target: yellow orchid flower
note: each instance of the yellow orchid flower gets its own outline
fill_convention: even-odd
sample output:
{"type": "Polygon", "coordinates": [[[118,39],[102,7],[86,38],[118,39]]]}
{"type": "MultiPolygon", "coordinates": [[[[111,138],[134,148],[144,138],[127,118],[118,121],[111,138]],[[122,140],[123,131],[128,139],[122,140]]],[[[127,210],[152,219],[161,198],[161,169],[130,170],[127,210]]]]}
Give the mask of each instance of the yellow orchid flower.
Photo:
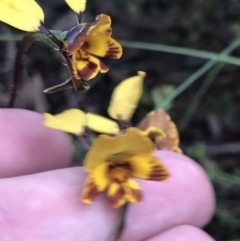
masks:
{"type": "Polygon", "coordinates": [[[41,24],[44,20],[44,14],[40,6],[33,0],[0,0],[0,21],[2,21],[14,27],[24,31],[34,32],[38,31],[39,28],[41,24]]]}
{"type": "Polygon", "coordinates": [[[162,149],[171,150],[180,153],[182,153],[182,151],[179,147],[179,136],[178,131],[176,126],[171,120],[170,116],[163,110],[159,110],[151,112],[141,121],[141,122],[138,126],[138,128],[144,132],[142,133],[154,140],[156,145],[158,149],[162,149]]]}
{"type": "Polygon", "coordinates": [[[82,197],[84,203],[91,204],[98,193],[107,190],[107,196],[112,206],[116,208],[121,206],[128,202],[138,203],[142,200],[142,196],[140,188],[137,182],[133,178],[133,177],[150,180],[159,181],[165,181],[169,176],[168,170],[166,168],[157,158],[151,155],[151,152],[155,150],[155,148],[151,140],[142,134],[140,130],[136,128],[128,128],[125,134],[112,137],[105,135],[98,136],[90,150],[87,153],[84,161],[84,165],[89,174],[84,187],[82,197]]]}
{"type": "Polygon", "coordinates": [[[80,24],[68,32],[65,43],[65,47],[67,51],[71,54],[72,62],[72,67],[73,75],[76,80],[80,80],[82,79],[87,81],[95,77],[99,73],[105,73],[108,71],[108,67],[104,64],[97,58],[93,56],[105,57],[115,59],[119,59],[122,55],[122,48],[120,44],[115,40],[111,36],[112,32],[111,25],[111,20],[109,16],[102,14],[97,16],[95,21],[91,24],[85,23],[80,24]]]}

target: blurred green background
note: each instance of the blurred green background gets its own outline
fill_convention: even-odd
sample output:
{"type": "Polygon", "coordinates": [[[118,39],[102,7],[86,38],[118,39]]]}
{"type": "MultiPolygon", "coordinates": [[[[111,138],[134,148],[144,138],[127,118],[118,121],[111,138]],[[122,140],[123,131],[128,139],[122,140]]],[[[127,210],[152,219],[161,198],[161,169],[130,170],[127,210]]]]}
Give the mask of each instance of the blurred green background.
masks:
{"type": "MultiPolygon", "coordinates": [[[[240,239],[240,100],[240,0],[197,0],[193,1],[165,0],[89,0],[87,10],[84,15],[84,20],[92,22],[95,16],[101,13],[109,14],[112,19],[113,37],[122,42],[124,47],[123,57],[119,60],[102,60],[111,68],[107,74],[97,76],[94,80],[90,81],[91,89],[86,93],[74,93],[71,89],[50,95],[43,94],[43,89],[60,83],[68,78],[68,73],[58,53],[42,43],[34,43],[25,57],[25,73],[24,84],[19,94],[16,107],[42,112],[58,113],[68,108],[76,107],[88,112],[92,112],[107,116],[107,108],[113,88],[123,79],[133,75],[139,70],[147,71],[144,89],[144,94],[133,118],[133,125],[137,124],[151,110],[159,108],[165,108],[179,128],[181,147],[185,153],[193,158],[204,167],[212,181],[216,192],[217,200],[217,209],[214,217],[205,230],[217,240],[226,241],[236,241],[240,239]],[[216,54],[222,52],[225,48],[234,58],[225,55],[220,58],[216,54]]],[[[18,41],[11,41],[21,32],[0,22],[0,106],[4,108],[8,101],[13,73],[13,65],[18,41]]],[[[45,11],[45,23],[51,29],[67,30],[76,24],[76,19],[63,0],[38,1],[45,11]]]]}

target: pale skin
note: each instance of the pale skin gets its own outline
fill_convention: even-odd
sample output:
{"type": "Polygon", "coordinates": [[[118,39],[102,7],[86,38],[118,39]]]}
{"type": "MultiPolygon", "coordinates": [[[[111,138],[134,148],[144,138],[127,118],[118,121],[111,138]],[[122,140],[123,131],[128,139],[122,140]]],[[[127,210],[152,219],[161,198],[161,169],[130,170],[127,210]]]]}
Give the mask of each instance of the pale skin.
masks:
{"type": "MultiPolygon", "coordinates": [[[[42,115],[33,112],[22,110],[13,110],[1,109],[0,114],[0,131],[1,135],[0,144],[0,197],[0,240],[15,241],[86,241],[105,240],[113,227],[118,216],[118,209],[111,208],[104,194],[99,195],[91,206],[81,202],[81,193],[85,179],[87,175],[82,167],[76,167],[68,168],[73,154],[70,140],[66,134],[59,131],[50,129],[42,126],[42,115]]],[[[128,211],[125,229],[121,241],[210,241],[214,240],[200,229],[211,219],[214,212],[215,204],[213,189],[206,175],[200,166],[186,156],[166,151],[158,151],[154,153],[168,168],[171,176],[165,183],[142,180],[138,180],[143,192],[144,198],[142,204],[131,204],[128,211]]]]}

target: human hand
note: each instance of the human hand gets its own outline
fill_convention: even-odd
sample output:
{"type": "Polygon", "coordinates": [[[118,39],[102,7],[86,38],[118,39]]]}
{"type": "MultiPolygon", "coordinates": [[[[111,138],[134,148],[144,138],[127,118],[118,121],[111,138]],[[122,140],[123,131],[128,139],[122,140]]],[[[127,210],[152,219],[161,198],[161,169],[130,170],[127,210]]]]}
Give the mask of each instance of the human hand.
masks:
{"type": "MultiPolygon", "coordinates": [[[[85,241],[106,240],[118,217],[119,209],[114,209],[108,204],[105,194],[99,195],[91,206],[81,202],[81,194],[86,175],[82,167],[67,168],[70,164],[72,156],[72,148],[69,138],[65,133],[42,126],[43,118],[40,114],[24,110],[2,109],[0,113],[0,131],[1,135],[0,144],[0,178],[0,230],[0,241],[85,241]]],[[[170,178],[164,183],[159,182],[139,180],[143,193],[144,199],[142,203],[129,205],[126,221],[126,226],[120,241],[191,241],[209,241],[214,240],[200,229],[208,222],[212,215],[215,207],[213,190],[206,175],[200,166],[186,156],[166,151],[157,151],[153,153],[166,165],[170,173],[170,178]]]]}

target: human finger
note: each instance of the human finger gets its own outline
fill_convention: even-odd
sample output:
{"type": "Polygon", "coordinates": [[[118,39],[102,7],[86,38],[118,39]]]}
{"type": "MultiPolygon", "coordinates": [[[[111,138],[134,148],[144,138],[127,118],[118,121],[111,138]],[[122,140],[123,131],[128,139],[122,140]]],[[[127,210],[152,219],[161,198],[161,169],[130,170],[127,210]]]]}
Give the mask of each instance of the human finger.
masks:
{"type": "MultiPolygon", "coordinates": [[[[17,239],[20,241],[43,240],[60,241],[80,239],[86,241],[105,240],[111,230],[116,222],[119,210],[111,208],[104,194],[98,196],[92,205],[88,205],[81,202],[80,197],[86,177],[86,174],[81,167],[70,168],[46,172],[32,175],[0,180],[0,231],[1,237],[7,237],[11,240],[17,239]]],[[[214,209],[214,200],[213,191],[209,181],[201,167],[186,156],[165,151],[159,151],[154,154],[159,157],[169,170],[171,177],[164,183],[143,180],[139,182],[143,192],[144,198],[143,202],[139,204],[131,204],[127,216],[125,229],[121,241],[131,240],[138,241],[146,239],[163,231],[174,226],[185,224],[201,227],[207,223],[211,217],[214,209]]]]}
{"type": "Polygon", "coordinates": [[[0,142],[0,151],[1,155],[0,162],[0,178],[17,176],[62,168],[69,166],[72,158],[72,150],[70,140],[66,134],[62,132],[48,128],[43,126],[43,116],[38,113],[26,110],[16,109],[0,109],[0,131],[1,135],[0,142]]]}
{"type": "Polygon", "coordinates": [[[202,230],[196,227],[188,225],[181,225],[179,226],[173,227],[154,236],[144,241],[213,241],[215,240],[202,230]]]}

